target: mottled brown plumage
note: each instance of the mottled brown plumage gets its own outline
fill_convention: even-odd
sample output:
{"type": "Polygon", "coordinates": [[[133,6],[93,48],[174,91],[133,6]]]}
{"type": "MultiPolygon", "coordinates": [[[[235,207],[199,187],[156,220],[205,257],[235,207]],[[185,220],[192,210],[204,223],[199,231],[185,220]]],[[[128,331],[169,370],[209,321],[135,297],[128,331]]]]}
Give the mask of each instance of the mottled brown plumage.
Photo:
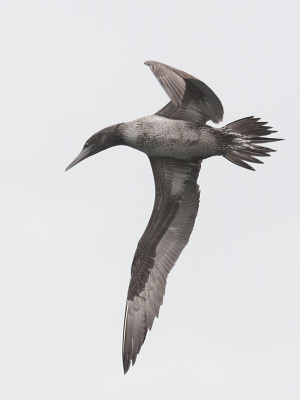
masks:
{"type": "Polygon", "coordinates": [[[189,239],[198,211],[200,193],[197,180],[202,160],[215,155],[223,156],[235,164],[248,169],[254,169],[249,163],[262,163],[255,157],[268,156],[272,150],[261,144],[278,140],[265,137],[274,132],[257,118],[250,117],[244,118],[220,128],[214,128],[205,124],[209,120],[218,123],[223,119],[223,108],[219,99],[209,87],[193,76],[164,64],[151,61],[144,63],[149,66],[171,100],[165,107],[152,116],[140,118],[131,122],[114,125],[99,131],[86,142],[82,151],[67,168],[69,169],[84,159],[101,151],[117,145],[126,145],[141,151],[148,155],[151,165],[155,182],[155,202],[151,217],[145,231],[138,244],[132,265],[125,314],[123,338],[123,359],[124,373],[128,371],[130,364],[134,364],[148,331],[152,326],[162,304],[168,275],[189,239]]]}

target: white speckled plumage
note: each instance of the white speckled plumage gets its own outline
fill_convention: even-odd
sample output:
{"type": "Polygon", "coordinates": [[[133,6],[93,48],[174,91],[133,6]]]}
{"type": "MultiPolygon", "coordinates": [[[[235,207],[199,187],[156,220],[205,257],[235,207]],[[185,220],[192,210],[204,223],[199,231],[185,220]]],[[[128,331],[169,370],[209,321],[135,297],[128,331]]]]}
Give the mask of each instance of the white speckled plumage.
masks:
{"type": "Polygon", "coordinates": [[[82,151],[67,168],[67,170],[86,158],[111,147],[119,145],[125,145],[144,152],[149,158],[155,182],[155,204],[148,225],[138,244],[131,268],[131,277],[127,296],[123,336],[123,365],[125,374],[135,362],[148,331],[152,328],[154,318],[158,317],[159,309],[162,304],[168,275],[188,241],[194,225],[198,210],[200,193],[197,182],[202,160],[209,157],[219,155],[244,168],[253,169],[247,162],[262,163],[255,157],[268,156],[272,150],[260,144],[279,140],[265,137],[273,132],[266,124],[253,117],[244,118],[220,128],[213,128],[205,123],[210,120],[217,123],[223,119],[223,106],[213,91],[205,84],[191,75],[161,63],[150,61],[146,62],[172,101],[154,115],[137,119],[131,122],[114,125],[101,130],[91,137],[85,144],[82,151]]]}
{"type": "Polygon", "coordinates": [[[222,130],[216,129],[207,125],[201,125],[188,121],[168,119],[157,115],[151,115],[151,116],[140,118],[130,122],[122,124],[119,128],[124,140],[125,144],[145,153],[149,156],[166,157],[172,157],[185,160],[198,159],[203,159],[215,155],[222,155],[222,141],[219,140],[218,133],[223,134],[222,130]]]}

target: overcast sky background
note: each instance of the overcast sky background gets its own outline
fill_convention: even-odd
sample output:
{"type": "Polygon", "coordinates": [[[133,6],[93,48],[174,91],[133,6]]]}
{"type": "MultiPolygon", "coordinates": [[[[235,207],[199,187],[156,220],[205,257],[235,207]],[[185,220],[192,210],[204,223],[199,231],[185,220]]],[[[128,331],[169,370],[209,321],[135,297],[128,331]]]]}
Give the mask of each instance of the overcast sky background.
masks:
{"type": "Polygon", "coordinates": [[[299,69],[299,1],[234,0],[186,1],[57,1],[1,1],[0,39],[1,43],[1,155],[0,350],[0,398],[5,400],[134,399],[198,398],[207,400],[300,399],[300,317],[299,206],[300,196],[299,69]],[[204,160],[199,178],[202,199],[192,238],[169,277],[164,304],[134,366],[124,378],[121,357],[123,320],[132,259],[139,239],[145,229],[153,206],[154,188],[150,163],[145,155],[130,148],[116,147],[92,157],[65,173],[64,169],[77,156],[86,140],[95,132],[109,125],[152,114],[170,101],[148,68],[142,64],[147,60],[157,60],[186,71],[204,81],[221,99],[225,112],[223,124],[252,115],[266,121],[278,131],[276,136],[287,140],[272,145],[277,151],[253,172],[240,168],[220,157],[204,160]]]}

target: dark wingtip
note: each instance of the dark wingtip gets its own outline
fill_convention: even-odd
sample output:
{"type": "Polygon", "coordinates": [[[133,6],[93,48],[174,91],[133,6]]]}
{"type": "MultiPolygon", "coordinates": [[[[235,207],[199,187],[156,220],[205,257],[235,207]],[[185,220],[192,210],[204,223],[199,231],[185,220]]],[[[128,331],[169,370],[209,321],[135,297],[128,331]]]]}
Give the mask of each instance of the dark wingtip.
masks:
{"type": "Polygon", "coordinates": [[[130,367],[130,361],[128,357],[123,356],[123,368],[124,374],[125,376],[128,371],[130,367]]]}

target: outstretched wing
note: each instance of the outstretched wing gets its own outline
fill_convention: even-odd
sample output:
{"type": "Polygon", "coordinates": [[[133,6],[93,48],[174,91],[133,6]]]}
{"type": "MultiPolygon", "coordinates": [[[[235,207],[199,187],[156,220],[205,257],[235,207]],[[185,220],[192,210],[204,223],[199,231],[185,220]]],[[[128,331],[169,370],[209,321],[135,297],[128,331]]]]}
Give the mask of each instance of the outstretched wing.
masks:
{"type": "Polygon", "coordinates": [[[161,63],[153,61],[144,62],[152,71],[172,101],[155,114],[167,118],[191,121],[202,124],[204,124],[209,120],[218,123],[223,120],[223,107],[221,102],[214,92],[204,83],[196,78],[184,72],[161,63]]]}
{"type": "Polygon", "coordinates": [[[156,193],[153,211],[146,229],[138,244],[132,266],[126,306],[123,337],[123,359],[124,373],[128,371],[131,361],[133,365],[144,341],[148,330],[151,329],[155,316],[158,317],[159,309],[162,304],[168,274],[173,267],[181,252],[188,242],[198,211],[200,191],[197,182],[202,160],[191,162],[171,158],[149,157],[154,176],[156,193]]]}

